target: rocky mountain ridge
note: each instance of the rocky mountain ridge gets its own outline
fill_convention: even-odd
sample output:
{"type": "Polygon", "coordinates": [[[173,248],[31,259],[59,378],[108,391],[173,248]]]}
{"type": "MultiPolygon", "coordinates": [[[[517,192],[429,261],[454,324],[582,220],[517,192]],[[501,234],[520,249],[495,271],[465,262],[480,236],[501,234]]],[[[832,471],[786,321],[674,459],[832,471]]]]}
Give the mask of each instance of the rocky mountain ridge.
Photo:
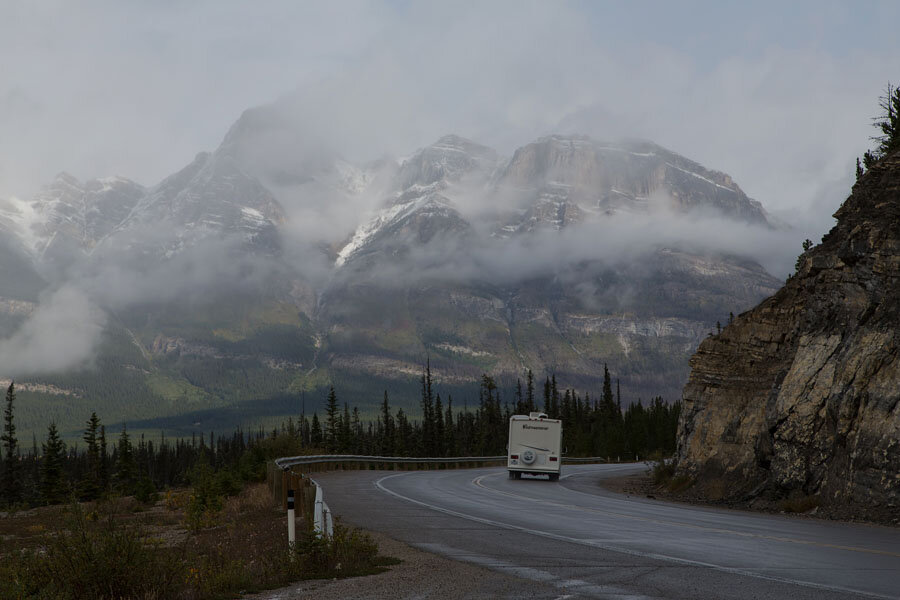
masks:
{"type": "Polygon", "coordinates": [[[454,210],[462,221],[472,217],[461,213],[453,197],[474,195],[482,206],[462,211],[487,222],[492,235],[501,238],[542,229],[556,230],[620,213],[649,214],[660,209],[680,214],[702,211],[739,222],[766,227],[773,227],[760,203],[747,197],[728,175],[713,171],[650,142],[632,141],[612,144],[578,136],[547,136],[516,150],[511,159],[504,160],[493,150],[455,135],[449,135],[403,160],[392,180],[383,208],[367,221],[359,225],[353,236],[339,251],[337,266],[342,266],[383,228],[397,228],[396,220],[409,218],[419,205],[433,209],[436,202],[443,206],[443,216],[454,210]]]}
{"type": "Polygon", "coordinates": [[[797,273],[773,296],[738,318],[718,335],[704,340],[691,360],[691,376],[684,390],[684,409],[679,429],[678,465],[683,472],[698,479],[698,489],[709,497],[740,499],[814,498],[814,503],[846,508],[848,515],[891,515],[896,519],[900,506],[900,251],[900,154],[894,153],[870,168],[854,187],[852,193],[835,215],[838,223],[819,244],[802,255],[797,273]]]}
{"type": "Polygon", "coordinates": [[[518,149],[500,174],[498,186],[523,191],[524,208],[523,218],[506,223],[500,228],[505,232],[530,231],[541,222],[557,229],[584,219],[586,214],[600,212],[608,215],[623,211],[645,213],[657,208],[666,208],[683,213],[695,210],[715,211],[729,218],[770,227],[766,213],[758,202],[749,199],[728,175],[709,170],[694,162],[650,142],[642,141],[626,141],[614,144],[577,136],[549,136],[518,149]]]}
{"type": "MultiPolygon", "coordinates": [[[[364,405],[379,400],[369,393],[374,387],[390,388],[401,405],[414,402],[415,375],[429,356],[436,379],[461,385],[489,371],[509,385],[529,367],[539,375],[553,372],[567,385],[594,390],[607,363],[621,380],[625,398],[676,397],[687,372],[686,357],[720,320],[755,303],[776,289],[777,281],[750,258],[702,248],[642,241],[625,256],[570,251],[625,215],[653,215],[661,202],[672,216],[708,210],[728,222],[769,227],[765,212],[728,178],[648,142],[602,143],[579,137],[550,136],[523,147],[507,160],[491,149],[458,136],[447,136],[399,161],[385,159],[354,166],[325,151],[318,157],[265,111],[245,112],[214,153],[201,153],[187,167],[147,189],[120,178],[82,184],[64,175],[28,203],[28,212],[0,221],[18,232],[52,286],[79,279],[90,282],[92,299],[105,302],[96,287],[114,285],[124,272],[130,289],[113,291],[115,304],[100,351],[101,370],[36,377],[42,382],[90,399],[92,386],[111,395],[106,382],[124,372],[133,395],[163,398],[157,409],[171,414],[318,390],[331,381],[343,386],[347,400],[364,405]],[[78,249],[50,270],[45,250],[59,237],[78,249]],[[327,215],[351,213],[352,228],[328,221],[327,215]],[[371,209],[328,211],[344,205],[371,209]]],[[[10,311],[8,332],[28,316],[10,311]]],[[[118,418],[149,412],[123,405],[118,418]]]]}

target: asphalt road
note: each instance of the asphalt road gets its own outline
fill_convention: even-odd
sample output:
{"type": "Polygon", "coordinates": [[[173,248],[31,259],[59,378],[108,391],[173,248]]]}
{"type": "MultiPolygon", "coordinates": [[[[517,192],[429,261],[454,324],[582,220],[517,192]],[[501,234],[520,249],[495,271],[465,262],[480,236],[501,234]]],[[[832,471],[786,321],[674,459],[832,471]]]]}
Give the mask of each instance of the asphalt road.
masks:
{"type": "Polygon", "coordinates": [[[600,488],[599,479],[644,470],[643,464],[566,466],[559,484],[537,479],[509,480],[503,468],[406,472],[362,471],[324,473],[316,477],[325,490],[325,500],[345,522],[378,531],[419,548],[517,577],[522,583],[521,589],[509,591],[509,597],[640,599],[644,598],[691,599],[795,598],[799,599],[900,598],[900,529],[682,505],[615,494],[600,488]]]}

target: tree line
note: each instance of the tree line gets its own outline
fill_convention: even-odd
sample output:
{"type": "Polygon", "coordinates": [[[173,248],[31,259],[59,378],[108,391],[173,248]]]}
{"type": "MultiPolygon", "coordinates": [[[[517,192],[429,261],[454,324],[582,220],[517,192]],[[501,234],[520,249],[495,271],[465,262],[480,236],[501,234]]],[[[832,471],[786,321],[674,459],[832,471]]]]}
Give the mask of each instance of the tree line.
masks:
{"type": "Polygon", "coordinates": [[[322,417],[317,412],[290,417],[276,429],[245,432],[241,428],[228,435],[193,436],[189,439],[132,439],[125,426],[114,441],[107,438],[105,427],[96,413],[89,415],[82,437],[85,446],[65,445],[54,422],[49,423],[46,439],[39,447],[34,440],[30,451],[23,452],[17,439],[14,419],[15,383],[11,383],[6,394],[0,467],[0,504],[8,506],[54,504],[72,499],[91,500],[112,494],[132,495],[149,501],[159,489],[188,484],[198,469],[208,472],[211,466],[222,488],[241,486],[241,482],[265,478],[265,462],[279,456],[322,453],[436,457],[447,456],[492,456],[505,454],[509,417],[539,411],[563,420],[563,443],[568,455],[631,459],[673,454],[681,402],[668,405],[658,396],[645,407],[640,400],[623,409],[618,383],[614,394],[609,370],[605,366],[602,390],[596,395],[560,388],[554,374],[537,383],[531,371],[526,371],[524,381],[518,380],[510,398],[503,399],[494,378],[484,374],[478,384],[478,405],[457,407],[450,394],[443,399],[432,378],[430,363],[426,363],[421,379],[420,418],[410,418],[401,407],[394,411],[385,390],[377,418],[363,421],[358,408],[340,403],[334,386],[329,388],[322,417]]]}

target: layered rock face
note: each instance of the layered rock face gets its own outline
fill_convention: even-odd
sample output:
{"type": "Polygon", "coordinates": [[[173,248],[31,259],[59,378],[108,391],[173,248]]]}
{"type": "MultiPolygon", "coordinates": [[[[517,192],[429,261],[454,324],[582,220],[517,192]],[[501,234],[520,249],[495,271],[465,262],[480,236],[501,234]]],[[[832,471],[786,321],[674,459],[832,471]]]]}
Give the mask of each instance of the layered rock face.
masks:
{"type": "Polygon", "coordinates": [[[699,489],[710,495],[739,499],[763,495],[772,498],[803,495],[816,495],[823,504],[852,507],[855,512],[900,511],[900,153],[883,160],[863,176],[836,215],[838,223],[819,245],[803,254],[799,270],[777,294],[735,320],[718,335],[705,340],[691,360],[692,373],[684,390],[684,410],[679,429],[679,469],[698,478],[699,489]]]}

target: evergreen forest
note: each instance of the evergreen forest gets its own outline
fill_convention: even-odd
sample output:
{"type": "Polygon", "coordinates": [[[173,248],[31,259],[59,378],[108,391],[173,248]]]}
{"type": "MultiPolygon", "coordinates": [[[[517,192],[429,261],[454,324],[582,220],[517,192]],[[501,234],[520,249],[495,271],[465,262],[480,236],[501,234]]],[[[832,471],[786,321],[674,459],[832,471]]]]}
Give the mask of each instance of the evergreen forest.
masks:
{"type": "Polygon", "coordinates": [[[394,411],[385,390],[377,418],[363,420],[357,407],[341,402],[334,387],[330,387],[323,414],[290,416],[280,427],[250,431],[236,430],[229,435],[195,435],[190,438],[131,438],[126,426],[111,440],[99,415],[93,413],[86,418],[82,444],[65,444],[54,422],[49,423],[43,443],[32,440],[32,448],[24,449],[17,438],[15,420],[16,401],[15,382],[7,388],[3,416],[2,455],[0,462],[0,505],[9,507],[47,505],[73,500],[93,500],[111,495],[134,496],[147,502],[160,490],[195,483],[195,479],[213,476],[222,492],[240,489],[244,482],[264,480],[267,462],[280,456],[308,454],[353,454],[408,457],[497,456],[505,454],[509,416],[539,411],[563,421],[563,443],[567,456],[598,456],[610,460],[637,460],[674,454],[680,402],[668,404],[657,396],[646,407],[639,401],[623,408],[617,382],[615,394],[609,372],[605,366],[602,389],[597,395],[559,388],[555,374],[538,383],[530,370],[516,385],[512,398],[504,401],[494,380],[485,373],[478,384],[478,406],[455,405],[451,394],[443,398],[432,378],[430,364],[426,364],[421,379],[420,418],[412,419],[400,408],[394,411]]]}

